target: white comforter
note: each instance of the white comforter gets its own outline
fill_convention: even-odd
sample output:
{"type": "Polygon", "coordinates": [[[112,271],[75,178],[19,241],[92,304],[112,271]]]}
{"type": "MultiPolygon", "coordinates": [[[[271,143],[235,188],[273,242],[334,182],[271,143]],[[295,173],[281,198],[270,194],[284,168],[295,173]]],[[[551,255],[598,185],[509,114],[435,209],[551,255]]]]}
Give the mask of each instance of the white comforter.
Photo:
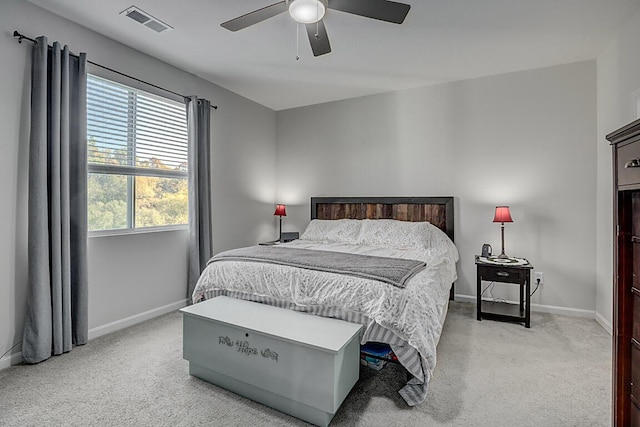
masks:
{"type": "Polygon", "coordinates": [[[333,307],[365,317],[387,329],[419,353],[427,373],[423,368],[417,377],[423,383],[427,383],[430,372],[436,365],[436,347],[441,333],[443,314],[448,300],[450,286],[457,278],[455,264],[458,258],[457,250],[392,249],[379,247],[297,240],[279,246],[353,253],[377,256],[422,260],[427,264],[426,268],[410,279],[404,290],[382,282],[337,274],[273,264],[236,261],[217,262],[209,264],[200,277],[192,297],[195,302],[229,291],[245,294],[257,295],[291,303],[301,307],[333,307]]]}

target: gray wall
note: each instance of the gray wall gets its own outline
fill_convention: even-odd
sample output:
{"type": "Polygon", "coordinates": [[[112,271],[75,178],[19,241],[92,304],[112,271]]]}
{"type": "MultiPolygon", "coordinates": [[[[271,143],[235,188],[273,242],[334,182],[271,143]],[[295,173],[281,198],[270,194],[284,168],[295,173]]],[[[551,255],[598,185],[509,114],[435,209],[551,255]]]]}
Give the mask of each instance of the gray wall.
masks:
{"type": "MultiPolygon", "coordinates": [[[[500,251],[500,227],[492,222],[495,205],[510,204],[514,223],[505,225],[506,254],[528,258],[538,271],[545,272],[545,283],[532,300],[536,304],[568,308],[562,312],[593,316],[595,307],[596,247],[595,227],[596,175],[596,62],[583,62],[390,93],[277,112],[277,201],[288,204],[285,230],[303,230],[309,219],[309,196],[354,196],[455,195],[456,242],[461,255],[456,293],[471,296],[476,294],[474,255],[480,252],[482,243],[490,243],[495,251],[500,251]]],[[[516,299],[515,293],[496,290],[495,296],[516,299]]]]}
{"type": "Polygon", "coordinates": [[[598,159],[597,166],[598,177],[597,184],[598,197],[597,208],[597,246],[598,250],[597,261],[597,303],[596,310],[601,321],[611,324],[612,318],[613,290],[613,251],[612,164],[611,149],[604,136],[637,118],[637,101],[633,95],[640,95],[640,56],[637,49],[640,44],[640,12],[637,12],[615,38],[597,58],[597,73],[598,77],[597,88],[598,97],[597,148],[598,159]]]}
{"type": "MultiPolygon", "coordinates": [[[[19,44],[10,36],[14,29],[34,37],[42,34],[69,45],[73,52],[86,51],[91,60],[180,93],[197,95],[208,99],[220,107],[212,116],[212,184],[215,252],[274,238],[275,232],[273,212],[275,180],[275,112],[167,64],[124,46],[21,0],[1,0],[0,5],[0,76],[0,142],[3,154],[0,158],[0,197],[4,207],[0,212],[0,339],[0,354],[21,339],[24,313],[27,278],[26,239],[29,104],[30,44],[19,44]]],[[[105,325],[121,324],[126,319],[180,304],[186,296],[186,230],[168,232],[89,238],[90,299],[89,326],[94,330],[108,331],[105,325]]]]}

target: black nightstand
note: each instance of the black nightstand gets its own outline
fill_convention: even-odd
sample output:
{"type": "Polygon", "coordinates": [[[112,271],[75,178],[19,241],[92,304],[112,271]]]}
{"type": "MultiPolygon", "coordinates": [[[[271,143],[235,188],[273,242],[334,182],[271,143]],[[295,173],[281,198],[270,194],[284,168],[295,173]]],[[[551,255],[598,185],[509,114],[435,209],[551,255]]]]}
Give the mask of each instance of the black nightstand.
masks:
{"type": "Polygon", "coordinates": [[[298,232],[283,232],[281,235],[281,240],[276,240],[264,242],[260,242],[259,245],[269,246],[281,244],[279,243],[283,242],[281,243],[286,243],[291,241],[296,240],[300,237],[298,232]]]}
{"type": "Polygon", "coordinates": [[[530,274],[533,267],[527,260],[526,263],[518,265],[514,264],[499,264],[486,262],[480,257],[476,255],[475,259],[475,263],[477,267],[477,320],[482,320],[482,318],[499,320],[520,323],[524,323],[526,328],[530,328],[530,274]],[[519,285],[520,291],[520,297],[519,304],[501,303],[482,300],[482,281],[506,283],[519,285]]]}

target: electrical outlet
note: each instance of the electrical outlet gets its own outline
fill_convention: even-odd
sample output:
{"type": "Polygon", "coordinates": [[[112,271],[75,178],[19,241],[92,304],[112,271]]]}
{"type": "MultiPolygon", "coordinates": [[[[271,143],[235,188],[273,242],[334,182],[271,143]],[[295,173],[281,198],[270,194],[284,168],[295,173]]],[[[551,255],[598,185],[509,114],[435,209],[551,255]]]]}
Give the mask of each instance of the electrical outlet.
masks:
{"type": "Polygon", "coordinates": [[[534,284],[537,284],[539,280],[540,285],[541,284],[543,284],[544,280],[544,273],[542,272],[535,272],[535,275],[534,284]]]}

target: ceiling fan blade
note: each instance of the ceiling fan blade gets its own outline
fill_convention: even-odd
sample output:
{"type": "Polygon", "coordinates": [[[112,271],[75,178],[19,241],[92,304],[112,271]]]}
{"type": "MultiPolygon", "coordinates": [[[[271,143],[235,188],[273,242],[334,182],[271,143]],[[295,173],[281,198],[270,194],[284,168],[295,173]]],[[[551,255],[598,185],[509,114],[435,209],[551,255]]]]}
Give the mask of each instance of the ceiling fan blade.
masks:
{"type": "Polygon", "coordinates": [[[322,20],[321,20],[316,23],[306,24],[306,29],[313,53],[315,57],[326,54],[331,52],[331,49],[325,26],[322,20]]]}
{"type": "Polygon", "coordinates": [[[275,16],[288,10],[286,1],[283,1],[276,3],[248,13],[234,19],[222,23],[221,26],[231,31],[237,31],[258,23],[275,16]]]}
{"type": "Polygon", "coordinates": [[[332,9],[374,19],[400,24],[403,22],[410,9],[411,5],[385,0],[328,0],[328,7],[332,9]]]}

